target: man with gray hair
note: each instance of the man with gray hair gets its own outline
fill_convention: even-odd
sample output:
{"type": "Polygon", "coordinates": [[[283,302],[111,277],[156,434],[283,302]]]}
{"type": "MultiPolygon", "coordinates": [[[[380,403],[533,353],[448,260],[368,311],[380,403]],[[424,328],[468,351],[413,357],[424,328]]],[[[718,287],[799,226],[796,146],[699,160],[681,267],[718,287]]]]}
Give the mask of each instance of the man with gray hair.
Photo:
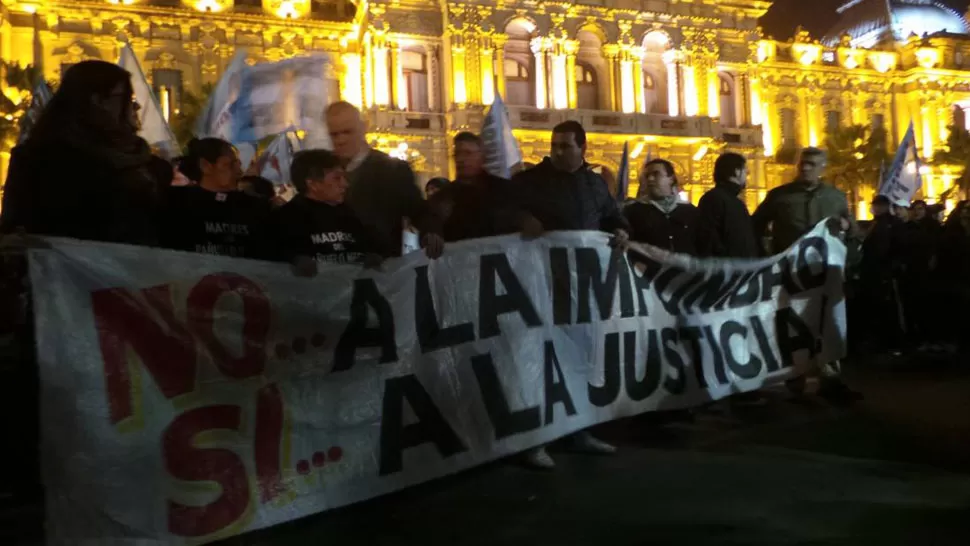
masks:
{"type": "MultiPolygon", "coordinates": [[[[769,251],[771,255],[782,253],[824,219],[837,219],[842,230],[847,232],[847,243],[852,250],[857,237],[851,217],[846,195],[835,187],[823,182],[821,178],[826,166],[826,152],[813,146],[802,150],[798,165],[798,176],[796,180],[771,190],[752,216],[756,236],[762,241],[770,234],[769,251]]],[[[819,366],[819,372],[821,376],[818,395],[834,403],[845,404],[861,400],[862,395],[848,388],[840,379],[840,366],[838,361],[819,366]]],[[[788,382],[789,389],[798,396],[804,391],[805,378],[801,377],[788,382]]]]}
{"type": "Polygon", "coordinates": [[[373,149],[367,144],[365,123],[359,110],[349,102],[339,101],[330,105],[326,111],[326,122],[333,145],[333,152],[339,159],[346,173],[349,186],[346,197],[346,202],[363,224],[373,229],[379,253],[385,257],[401,256],[405,219],[422,231],[423,237],[421,242],[429,257],[436,258],[442,253],[444,241],[439,234],[426,232],[429,213],[420,190],[416,183],[414,174],[407,162],[393,158],[382,152],[373,149]]]}

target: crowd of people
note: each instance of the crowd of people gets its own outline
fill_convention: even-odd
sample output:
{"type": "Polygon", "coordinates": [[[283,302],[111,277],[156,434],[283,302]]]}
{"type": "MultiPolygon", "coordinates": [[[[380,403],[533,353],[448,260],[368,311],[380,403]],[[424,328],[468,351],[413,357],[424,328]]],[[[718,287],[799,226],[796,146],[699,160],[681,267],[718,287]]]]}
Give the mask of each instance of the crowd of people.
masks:
{"type": "MultiPolygon", "coordinates": [[[[740,198],[747,181],[747,160],[737,153],[722,153],[715,162],[713,186],[695,206],[679,200],[680,186],[673,163],[653,158],[643,166],[637,199],[620,203],[586,161],[587,136],[580,122],[566,121],[552,129],[550,154],[541,163],[505,179],[486,173],[483,140],[471,132],[458,133],[452,143],[457,180],[432,179],[423,195],[408,164],[368,146],[362,114],[349,102],[332,103],[325,114],[334,150],[307,150],[296,153],[289,172],[297,195],[285,202],[266,180],[244,173],[233,144],[213,137],[193,140],[176,163],[157,158],[138,135],[137,110],[128,73],[110,62],[88,61],[72,66],[27,139],[13,151],[3,199],[0,231],[142,245],[218,255],[289,262],[299,275],[315,275],[321,263],[360,263],[368,267],[402,254],[402,237],[411,228],[420,234],[420,245],[430,258],[438,258],[450,242],[515,233],[531,240],[553,230],[600,230],[611,234],[611,245],[623,248],[631,241],[697,257],[754,258],[781,252],[821,221],[833,218],[852,248],[862,249],[856,294],[867,339],[894,349],[901,329],[912,343],[945,343],[947,334],[959,339],[956,322],[947,330],[934,315],[933,298],[955,296],[957,305],[970,299],[970,208],[963,202],[943,225],[919,202],[893,210],[883,197],[873,201],[875,218],[866,236],[852,220],[845,194],[821,180],[827,162],[824,151],[809,147],[802,152],[796,181],[772,190],[752,215],[740,198]]],[[[838,361],[820,366],[818,395],[834,403],[850,403],[862,398],[841,381],[838,361]]],[[[568,439],[577,449],[609,454],[615,449],[584,431],[568,439]]],[[[526,460],[535,467],[552,468],[555,463],[542,447],[526,453],[526,460]]],[[[803,396],[804,380],[788,383],[794,395],[803,396]]],[[[758,402],[758,393],[737,396],[740,401],[758,402]]]]}

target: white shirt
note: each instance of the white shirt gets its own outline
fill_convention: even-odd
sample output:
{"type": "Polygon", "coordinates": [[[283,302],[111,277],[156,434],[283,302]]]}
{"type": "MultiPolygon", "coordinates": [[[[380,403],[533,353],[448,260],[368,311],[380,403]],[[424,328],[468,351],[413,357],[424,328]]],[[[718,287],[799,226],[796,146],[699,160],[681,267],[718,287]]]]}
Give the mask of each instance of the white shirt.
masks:
{"type": "Polygon", "coordinates": [[[365,146],[363,150],[353,157],[347,165],[345,170],[348,172],[351,172],[359,168],[369,154],[371,150],[370,148],[365,146]]]}

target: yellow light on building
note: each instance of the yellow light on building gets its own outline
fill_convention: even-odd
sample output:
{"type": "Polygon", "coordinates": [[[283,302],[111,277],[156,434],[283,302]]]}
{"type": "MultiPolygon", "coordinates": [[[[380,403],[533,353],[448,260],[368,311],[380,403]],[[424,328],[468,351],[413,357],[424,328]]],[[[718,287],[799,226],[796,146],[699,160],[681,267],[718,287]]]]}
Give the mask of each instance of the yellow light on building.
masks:
{"type": "Polygon", "coordinates": [[[341,59],[344,66],[344,72],[342,81],[341,98],[354,105],[359,108],[363,107],[362,103],[361,82],[361,63],[359,54],[349,52],[342,54],[341,59]]]}
{"type": "Polygon", "coordinates": [[[774,52],[775,47],[773,42],[763,40],[758,43],[756,56],[758,63],[762,63],[772,57],[774,52]]]}
{"type": "Polygon", "coordinates": [[[695,153],[692,158],[694,162],[701,161],[705,157],[709,150],[709,147],[706,145],[702,145],[695,153]]]}
{"type": "MultiPolygon", "coordinates": [[[[763,136],[763,140],[764,152],[766,157],[772,157],[774,154],[777,148],[773,126],[770,122],[763,122],[761,125],[763,136]]],[[[760,106],[763,108],[763,116],[762,120],[771,120],[768,110],[770,105],[764,104],[760,106]]]]}
{"type": "Polygon", "coordinates": [[[809,66],[817,63],[821,56],[822,49],[821,45],[808,43],[796,43],[792,45],[792,52],[793,56],[798,62],[804,66],[809,66]]]}
{"type": "Polygon", "coordinates": [[[396,61],[394,65],[395,88],[396,102],[398,109],[403,110],[407,110],[409,102],[407,82],[405,76],[404,77],[403,65],[400,61],[400,50],[397,50],[396,55],[396,61]]]}
{"type": "Polygon", "coordinates": [[[217,0],[197,0],[194,2],[194,6],[197,11],[204,12],[218,13],[224,10],[224,4],[217,0]]]}
{"type": "Polygon", "coordinates": [[[621,108],[623,113],[633,113],[636,108],[634,81],[633,74],[633,63],[629,60],[623,60],[620,64],[621,86],[621,108]]]}
{"type": "Polygon", "coordinates": [[[552,97],[554,109],[565,109],[569,107],[568,100],[568,85],[566,65],[566,54],[556,54],[551,56],[552,97]]]}
{"type": "Polygon", "coordinates": [[[929,117],[924,111],[923,118],[923,140],[922,144],[923,158],[927,160],[931,159],[933,156],[934,148],[929,117]]]}
{"type": "Polygon", "coordinates": [[[389,106],[390,102],[390,94],[388,56],[388,48],[375,46],[372,51],[374,70],[373,76],[374,80],[374,101],[377,106],[389,106]]]}
{"type": "Polygon", "coordinates": [[[762,125],[762,110],[763,106],[761,101],[760,88],[760,81],[756,78],[750,78],[750,92],[751,114],[751,124],[755,126],[762,125]]]}
{"type": "Polygon", "coordinates": [[[453,59],[452,68],[454,99],[455,104],[464,105],[468,103],[467,95],[467,91],[465,79],[465,55],[464,48],[452,48],[453,53],[452,58],[453,59]]]}
{"type": "Polygon", "coordinates": [[[933,48],[918,48],[915,53],[918,64],[923,68],[930,69],[936,66],[940,60],[940,52],[933,48]]]}
{"type": "Polygon", "coordinates": [[[720,117],[720,78],[717,69],[711,69],[708,73],[708,115],[711,117],[720,117]]]}
{"type": "Polygon", "coordinates": [[[869,220],[871,215],[869,204],[865,200],[861,200],[857,203],[856,218],[858,220],[869,220]]]}
{"type": "Polygon", "coordinates": [[[168,87],[162,86],[159,91],[159,101],[162,114],[166,122],[170,121],[169,120],[170,102],[170,93],[168,87]]]}
{"type": "Polygon", "coordinates": [[[481,77],[482,103],[487,106],[494,102],[495,92],[495,71],[493,61],[493,50],[489,49],[483,49],[481,55],[481,77]]]}
{"type": "Polygon", "coordinates": [[[695,68],[691,66],[684,66],[683,71],[684,103],[684,116],[697,116],[699,105],[698,102],[698,95],[695,78],[695,68]]]}
{"type": "Polygon", "coordinates": [[[639,157],[645,147],[646,143],[642,141],[637,142],[630,154],[630,158],[635,160],[639,157]]]}
{"type": "Polygon", "coordinates": [[[895,67],[896,61],[895,54],[891,52],[879,51],[869,51],[869,58],[872,65],[878,72],[883,73],[887,72],[895,67]]]}
{"type": "Polygon", "coordinates": [[[534,38],[531,43],[531,48],[535,57],[535,80],[536,108],[543,109],[547,107],[546,55],[545,44],[541,38],[534,38]]]}

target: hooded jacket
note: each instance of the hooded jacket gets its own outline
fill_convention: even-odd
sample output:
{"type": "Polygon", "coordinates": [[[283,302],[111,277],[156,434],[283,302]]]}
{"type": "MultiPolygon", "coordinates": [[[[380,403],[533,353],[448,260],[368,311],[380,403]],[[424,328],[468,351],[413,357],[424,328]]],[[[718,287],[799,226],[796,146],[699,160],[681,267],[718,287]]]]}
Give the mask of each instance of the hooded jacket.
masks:
{"type": "Polygon", "coordinates": [[[545,158],[539,165],[515,175],[512,179],[512,185],[517,191],[520,211],[529,213],[539,220],[547,231],[568,230],[597,230],[612,232],[618,229],[629,230],[629,224],[620,211],[614,198],[610,193],[606,182],[585,163],[579,170],[571,173],[556,169],[549,158],[545,158]]]}
{"type": "Polygon", "coordinates": [[[697,247],[698,255],[704,257],[737,258],[755,258],[760,254],[750,215],[745,204],[739,197],[742,188],[736,184],[723,182],[717,184],[702,197],[698,204],[697,233],[697,247]]]}

